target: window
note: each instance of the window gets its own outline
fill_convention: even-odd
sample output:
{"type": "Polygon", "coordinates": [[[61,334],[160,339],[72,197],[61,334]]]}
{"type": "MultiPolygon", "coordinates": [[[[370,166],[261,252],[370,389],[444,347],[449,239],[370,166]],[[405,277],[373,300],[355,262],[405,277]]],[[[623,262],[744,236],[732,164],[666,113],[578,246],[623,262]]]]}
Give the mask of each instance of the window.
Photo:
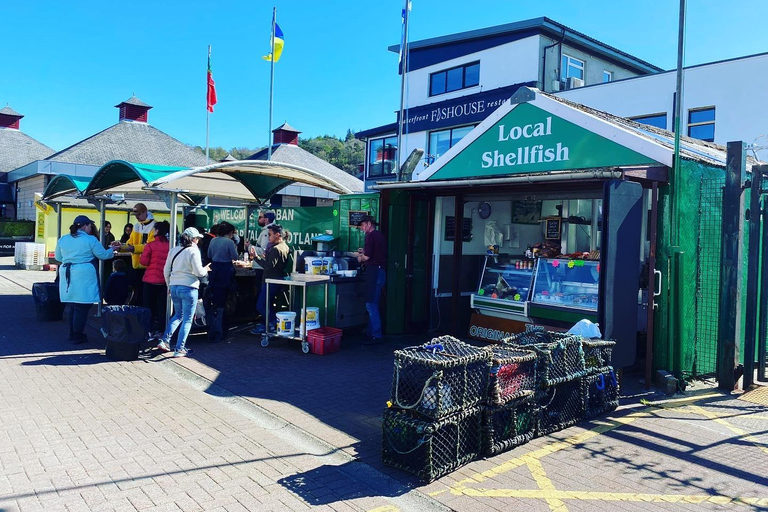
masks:
{"type": "Polygon", "coordinates": [[[470,132],[474,129],[474,125],[438,131],[431,132],[429,136],[429,146],[427,159],[431,163],[444,154],[470,132]]]}
{"type": "Polygon", "coordinates": [[[472,63],[441,71],[430,75],[430,86],[429,95],[433,96],[479,85],[479,62],[472,63]]]}
{"type": "Polygon", "coordinates": [[[650,115],[634,117],[628,118],[636,122],[656,127],[663,129],[666,129],[667,125],[667,117],[666,113],[659,113],[650,115]]]}
{"type": "Polygon", "coordinates": [[[565,54],[562,55],[561,70],[561,80],[566,81],[568,78],[573,77],[584,80],[584,73],[585,63],[582,61],[569,56],[565,54]]]}
{"type": "Polygon", "coordinates": [[[611,71],[604,70],[603,73],[603,83],[607,83],[613,81],[613,72],[611,71]]]}
{"type": "Polygon", "coordinates": [[[397,169],[397,136],[375,139],[370,141],[368,163],[368,178],[387,176],[394,174],[397,169]]]}
{"type": "Polygon", "coordinates": [[[688,136],[698,139],[710,142],[714,142],[715,128],[715,107],[706,107],[708,108],[693,109],[688,111],[688,136]]]}

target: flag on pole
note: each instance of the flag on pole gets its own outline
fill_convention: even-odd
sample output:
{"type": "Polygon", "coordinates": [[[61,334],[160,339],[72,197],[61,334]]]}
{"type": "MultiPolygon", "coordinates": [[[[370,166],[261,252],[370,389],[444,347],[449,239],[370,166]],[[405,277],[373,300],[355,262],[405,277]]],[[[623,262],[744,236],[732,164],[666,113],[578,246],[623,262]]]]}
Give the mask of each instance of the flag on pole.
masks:
{"type": "Polygon", "coordinates": [[[212,76],[211,61],[211,50],[209,46],[208,57],[207,80],[207,110],[212,113],[214,110],[214,105],[217,104],[217,98],[215,86],[215,83],[212,76]]]}
{"type": "Polygon", "coordinates": [[[284,44],[284,38],[283,33],[279,26],[280,25],[275,24],[275,31],[274,38],[271,42],[271,48],[273,49],[273,53],[271,51],[269,54],[262,57],[265,60],[270,62],[273,61],[273,54],[274,52],[274,63],[278,62],[281,56],[283,50],[284,44]]]}

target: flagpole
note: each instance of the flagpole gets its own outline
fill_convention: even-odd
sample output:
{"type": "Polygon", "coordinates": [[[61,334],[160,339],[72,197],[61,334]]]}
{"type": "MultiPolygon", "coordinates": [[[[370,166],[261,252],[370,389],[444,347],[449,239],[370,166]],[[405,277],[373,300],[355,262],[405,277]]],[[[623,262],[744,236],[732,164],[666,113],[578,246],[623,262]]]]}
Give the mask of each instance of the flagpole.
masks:
{"type": "Polygon", "coordinates": [[[408,54],[408,32],[410,5],[410,0],[405,0],[404,12],[403,31],[401,42],[401,57],[400,62],[401,70],[401,86],[400,107],[398,119],[397,145],[396,152],[397,177],[398,181],[402,181],[403,177],[400,171],[400,164],[402,152],[402,135],[404,123],[405,97],[406,77],[408,54]]]}
{"type": "MultiPolygon", "coordinates": [[[[206,107],[206,147],[205,151],[206,159],[206,165],[210,164],[209,163],[209,134],[210,114],[210,110],[206,107]]],[[[208,45],[208,64],[210,70],[211,45],[208,45]]],[[[207,73],[206,86],[206,98],[208,95],[208,86],[209,88],[208,79],[208,75],[207,73]]]]}
{"type": "Polygon", "coordinates": [[[272,30],[270,59],[271,63],[270,81],[269,104],[269,111],[268,144],[268,156],[267,161],[271,160],[272,150],[272,131],[271,127],[272,123],[273,107],[273,96],[274,78],[275,56],[276,14],[276,7],[273,7],[272,30]]]}

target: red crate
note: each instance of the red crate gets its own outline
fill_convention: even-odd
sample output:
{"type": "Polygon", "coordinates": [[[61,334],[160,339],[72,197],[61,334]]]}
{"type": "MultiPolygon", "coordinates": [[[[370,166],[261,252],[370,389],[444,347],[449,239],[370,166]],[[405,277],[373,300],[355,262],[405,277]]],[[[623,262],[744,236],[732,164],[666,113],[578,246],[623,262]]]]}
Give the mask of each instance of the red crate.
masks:
{"type": "Polygon", "coordinates": [[[322,327],[307,332],[307,340],[311,346],[311,350],[312,354],[325,355],[335,352],[339,350],[342,333],[341,329],[330,327],[322,327]]]}

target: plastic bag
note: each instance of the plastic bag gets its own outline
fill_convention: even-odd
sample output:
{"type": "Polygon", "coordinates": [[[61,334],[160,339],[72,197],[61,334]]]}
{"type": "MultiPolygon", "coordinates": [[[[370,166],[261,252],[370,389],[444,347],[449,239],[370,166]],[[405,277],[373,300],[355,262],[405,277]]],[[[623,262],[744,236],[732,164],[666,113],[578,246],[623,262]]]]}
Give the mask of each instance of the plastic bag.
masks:
{"type": "Polygon", "coordinates": [[[586,319],[582,319],[567,331],[570,335],[571,334],[582,336],[588,338],[601,338],[602,336],[601,332],[599,328],[599,324],[594,323],[586,319]]]}
{"type": "Polygon", "coordinates": [[[194,315],[193,320],[193,326],[198,327],[207,327],[206,310],[203,299],[198,299],[196,306],[194,315]]]}
{"type": "Polygon", "coordinates": [[[109,341],[116,342],[140,344],[146,342],[149,334],[151,317],[151,312],[149,308],[134,306],[107,306],[103,308],[102,325],[101,331],[103,336],[109,341]]]}

